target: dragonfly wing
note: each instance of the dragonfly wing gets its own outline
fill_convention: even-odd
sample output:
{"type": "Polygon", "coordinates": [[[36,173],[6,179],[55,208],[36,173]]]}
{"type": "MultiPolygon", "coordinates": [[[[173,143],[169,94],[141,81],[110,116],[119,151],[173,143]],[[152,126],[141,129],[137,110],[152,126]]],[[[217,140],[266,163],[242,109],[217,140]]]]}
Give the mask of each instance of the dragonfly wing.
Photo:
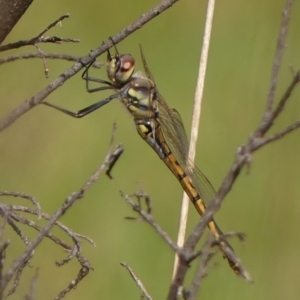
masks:
{"type": "Polygon", "coordinates": [[[215,195],[215,191],[209,180],[207,178],[188,158],[188,152],[189,144],[186,132],[183,123],[182,119],[180,115],[176,109],[170,109],[167,103],[157,89],[154,78],[147,64],[141,45],[140,46],[140,50],[145,72],[147,77],[154,83],[156,91],[156,96],[154,100],[156,100],[158,104],[158,108],[159,114],[157,120],[160,124],[164,137],[168,145],[185,172],[189,175],[193,182],[199,194],[207,204],[215,195]]]}
{"type": "Polygon", "coordinates": [[[188,159],[188,149],[189,145],[187,135],[183,125],[182,119],[180,115],[176,109],[170,109],[167,105],[165,101],[160,94],[157,94],[159,99],[158,100],[159,105],[158,106],[159,113],[158,122],[159,122],[165,139],[168,145],[175,156],[179,163],[187,174],[192,180],[199,194],[206,204],[210,202],[215,194],[215,190],[205,175],[194,165],[192,161],[188,159]]]}
{"type": "Polygon", "coordinates": [[[154,84],[156,86],[153,75],[152,74],[147,64],[146,59],[143,52],[141,44],[139,45],[140,47],[140,51],[141,55],[144,68],[145,71],[147,76],[154,84]]]}

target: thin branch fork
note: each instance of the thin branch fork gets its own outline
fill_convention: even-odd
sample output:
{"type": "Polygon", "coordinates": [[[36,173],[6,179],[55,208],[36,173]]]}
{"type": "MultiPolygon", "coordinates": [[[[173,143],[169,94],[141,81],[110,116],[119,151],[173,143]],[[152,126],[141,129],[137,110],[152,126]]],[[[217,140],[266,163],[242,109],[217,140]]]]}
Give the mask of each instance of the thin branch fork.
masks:
{"type": "MultiPolygon", "coordinates": [[[[38,228],[39,232],[38,236],[32,241],[28,243],[27,249],[13,262],[11,266],[2,277],[1,283],[0,290],[3,293],[7,285],[11,280],[14,275],[20,268],[23,264],[29,260],[33,253],[33,251],[36,247],[42,240],[46,236],[50,237],[49,232],[54,225],[57,224],[58,219],[78,200],[82,198],[91,185],[98,179],[100,175],[106,168],[112,164],[115,159],[119,157],[119,152],[123,150],[123,146],[120,144],[113,149],[110,149],[104,161],[92,175],[89,179],[82,187],[78,192],[74,192],[68,197],[66,199],[62,205],[52,216],[49,220],[47,224],[42,228],[38,228]]],[[[78,275],[77,280],[81,280],[79,279],[82,278],[82,274],[86,274],[89,272],[85,269],[88,268],[89,264],[87,260],[78,256],[78,258],[83,265],[82,270],[78,275]]],[[[80,246],[76,239],[76,236],[73,235],[73,239],[78,248],[80,246]]],[[[70,290],[70,287],[65,290],[70,290]]],[[[17,220],[22,221],[21,218],[17,220]]]]}
{"type": "Polygon", "coordinates": [[[30,39],[16,42],[1,46],[0,47],[0,52],[7,51],[7,50],[19,48],[25,46],[31,45],[35,45],[39,43],[52,43],[71,42],[79,42],[79,40],[77,39],[64,38],[54,37],[56,36],[50,37],[44,37],[43,35],[48,31],[59,23],[66,18],[69,18],[69,14],[65,14],[52,23],[35,37],[30,39]]]}
{"type": "MultiPolygon", "coordinates": [[[[127,195],[121,191],[121,195],[124,199],[141,218],[142,220],[146,222],[156,231],[178,256],[178,267],[175,274],[174,279],[171,285],[167,299],[170,300],[176,299],[180,289],[182,286],[187,272],[190,268],[190,263],[200,255],[202,259],[197,273],[197,278],[204,277],[207,271],[207,264],[213,255],[210,250],[215,244],[215,240],[210,238],[208,240],[206,244],[202,250],[195,253],[195,249],[206,227],[203,221],[200,221],[191,234],[182,248],[177,246],[177,245],[165,231],[155,221],[151,214],[151,210],[149,210],[150,200],[149,196],[142,192],[137,193],[133,195],[127,195]],[[146,201],[147,211],[142,209],[141,202],[142,194],[146,201]],[[137,203],[131,199],[134,197],[137,198],[137,203]]],[[[201,285],[194,282],[190,290],[190,294],[194,295],[201,285]]],[[[132,220],[140,220],[141,219],[126,218],[132,220]]],[[[187,291],[186,294],[189,294],[187,291]]]]}
{"type": "MultiPolygon", "coordinates": [[[[55,26],[63,20],[69,17],[69,14],[65,14],[52,23],[45,29],[35,37],[27,40],[21,41],[20,41],[2,46],[0,46],[0,52],[25,46],[31,45],[35,47],[37,49],[39,56],[42,60],[44,66],[44,70],[45,76],[47,79],[49,76],[49,70],[44,53],[39,46],[39,43],[54,43],[59,44],[63,42],[78,42],[81,40],[69,38],[62,38],[54,36],[48,37],[44,37],[43,34],[45,33],[53,27],[55,26]]],[[[7,59],[3,60],[6,61],[7,59]]]]}
{"type": "Polygon", "coordinates": [[[167,232],[163,230],[161,226],[155,221],[149,208],[151,200],[148,195],[143,192],[141,193],[136,193],[132,195],[127,195],[121,191],[121,196],[132,208],[136,212],[140,215],[141,219],[138,219],[130,217],[126,217],[126,219],[133,220],[141,220],[147,222],[162,238],[172,249],[178,256],[181,260],[185,262],[187,267],[191,261],[198,257],[202,253],[194,253],[196,246],[204,232],[206,228],[206,225],[203,226],[203,222],[200,221],[192,232],[188,239],[189,242],[186,242],[183,247],[179,247],[172,239],[167,232]],[[141,200],[143,196],[146,202],[147,211],[142,209],[141,200]],[[138,199],[138,203],[136,203],[131,199],[134,197],[138,199]]]}

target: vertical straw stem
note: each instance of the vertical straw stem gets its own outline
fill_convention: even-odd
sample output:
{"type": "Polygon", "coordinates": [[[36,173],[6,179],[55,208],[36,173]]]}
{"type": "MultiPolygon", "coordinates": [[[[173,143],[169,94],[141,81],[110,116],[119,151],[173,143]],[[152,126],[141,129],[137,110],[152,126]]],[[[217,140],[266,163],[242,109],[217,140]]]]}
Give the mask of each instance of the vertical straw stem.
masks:
{"type": "MultiPolygon", "coordinates": [[[[191,133],[189,151],[188,155],[190,160],[194,161],[195,158],[199,127],[201,111],[201,107],[204,87],[205,78],[208,56],[209,47],[210,43],[212,27],[213,16],[215,4],[215,0],[209,0],[207,9],[203,41],[200,60],[198,74],[197,84],[195,94],[193,112],[191,128],[191,133]]],[[[177,241],[178,246],[182,247],[184,243],[186,231],[186,227],[188,215],[189,199],[186,193],[184,193],[183,197],[181,210],[179,227],[177,241]]],[[[178,256],[176,255],[174,260],[173,277],[174,278],[178,265],[178,256]]]]}

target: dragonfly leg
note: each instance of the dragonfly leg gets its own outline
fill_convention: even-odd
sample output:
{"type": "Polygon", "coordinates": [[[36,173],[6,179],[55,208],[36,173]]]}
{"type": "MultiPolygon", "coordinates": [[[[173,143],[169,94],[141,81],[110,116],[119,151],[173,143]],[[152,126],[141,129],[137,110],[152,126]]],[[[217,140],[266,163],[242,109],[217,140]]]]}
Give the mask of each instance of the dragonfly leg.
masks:
{"type": "Polygon", "coordinates": [[[85,69],[81,76],[82,79],[85,80],[86,84],[86,88],[87,92],[91,93],[103,90],[109,89],[113,89],[113,84],[110,82],[99,78],[91,77],[89,75],[89,70],[95,60],[93,60],[85,69]],[[89,85],[90,82],[94,82],[99,83],[106,85],[107,86],[104,86],[96,88],[90,88],[89,85]]]}
{"type": "Polygon", "coordinates": [[[145,139],[146,141],[154,150],[159,156],[162,160],[165,158],[165,154],[163,150],[159,145],[154,138],[150,137],[148,137],[145,139]]]}
{"type": "Polygon", "coordinates": [[[41,103],[60,111],[66,114],[75,118],[81,118],[98,109],[108,103],[115,98],[119,97],[118,96],[118,94],[114,94],[103,100],[97,102],[89,106],[75,112],[69,110],[61,107],[54,104],[52,104],[46,101],[42,102],[41,103]]]}

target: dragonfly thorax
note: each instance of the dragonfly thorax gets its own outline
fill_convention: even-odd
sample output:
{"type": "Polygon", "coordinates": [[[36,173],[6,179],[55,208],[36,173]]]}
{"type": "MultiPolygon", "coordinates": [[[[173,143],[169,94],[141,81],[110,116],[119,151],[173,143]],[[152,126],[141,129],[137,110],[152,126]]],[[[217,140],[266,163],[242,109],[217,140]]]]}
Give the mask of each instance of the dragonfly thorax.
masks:
{"type": "Polygon", "coordinates": [[[124,84],[129,81],[133,74],[135,67],[135,61],[133,57],[129,54],[124,54],[120,55],[120,57],[117,53],[114,57],[109,55],[108,56],[106,67],[106,71],[109,78],[115,85],[119,86],[124,84]]]}
{"type": "Polygon", "coordinates": [[[153,82],[147,79],[132,77],[128,83],[124,86],[121,95],[122,102],[133,116],[135,120],[154,118],[156,117],[156,112],[153,108],[152,101],[153,97],[152,95],[153,87],[153,82]]]}

